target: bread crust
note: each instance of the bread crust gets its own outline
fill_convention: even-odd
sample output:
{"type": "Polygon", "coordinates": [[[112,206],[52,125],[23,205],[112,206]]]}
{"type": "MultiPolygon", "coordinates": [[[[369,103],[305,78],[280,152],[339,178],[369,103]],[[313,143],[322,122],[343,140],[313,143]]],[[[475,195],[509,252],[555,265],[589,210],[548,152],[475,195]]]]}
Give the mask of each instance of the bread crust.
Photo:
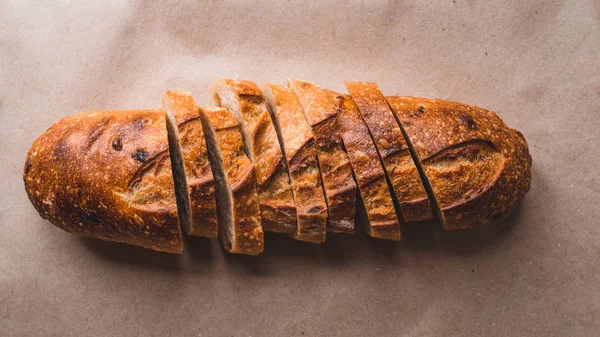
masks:
{"type": "Polygon", "coordinates": [[[265,104],[265,100],[259,87],[253,82],[245,80],[227,79],[216,80],[211,86],[211,95],[213,99],[213,104],[229,109],[237,119],[243,133],[246,152],[255,166],[257,190],[259,198],[263,230],[291,234],[295,232],[297,225],[297,217],[296,206],[294,201],[292,187],[285,164],[275,128],[265,104]]]}
{"type": "Polygon", "coordinates": [[[444,229],[464,228],[480,225],[495,217],[504,217],[520,203],[529,189],[531,180],[531,159],[525,139],[518,131],[511,129],[493,112],[474,106],[445,100],[408,97],[387,97],[387,100],[402,124],[424,169],[441,211],[444,229]]]}
{"type": "Polygon", "coordinates": [[[208,159],[206,144],[198,110],[193,97],[190,92],[178,91],[166,91],[163,95],[163,107],[168,100],[177,123],[179,132],[179,139],[182,151],[191,205],[191,224],[188,234],[213,238],[218,237],[218,221],[216,209],[214,180],[208,159]]]}
{"type": "Polygon", "coordinates": [[[403,222],[427,220],[433,217],[429,200],[420,177],[401,130],[383,95],[376,84],[371,82],[346,82],[346,86],[362,117],[368,127],[383,162],[385,171],[390,180],[392,188],[400,207],[403,222]]]}
{"type": "Polygon", "coordinates": [[[237,121],[231,112],[219,107],[201,106],[200,109],[214,130],[220,151],[223,169],[226,174],[228,185],[231,191],[233,211],[231,215],[233,222],[233,237],[229,245],[224,246],[229,252],[241,254],[256,255],[262,252],[264,248],[264,235],[261,223],[261,217],[256,186],[256,179],[254,166],[244,152],[243,142],[237,121]]]}
{"type": "Polygon", "coordinates": [[[182,251],[181,234],[178,222],[164,114],[156,110],[136,110],[132,111],[107,111],[85,112],[63,118],[52,126],[33,143],[25,162],[24,177],[26,191],[30,200],[41,216],[65,231],[78,235],[131,244],[165,252],[178,253],[182,251]]]}
{"type": "Polygon", "coordinates": [[[278,138],[283,147],[282,151],[285,157],[294,193],[294,199],[296,204],[298,220],[297,231],[292,235],[299,240],[318,243],[325,241],[326,237],[327,209],[317,159],[313,133],[303,114],[302,108],[291,88],[265,83],[263,91],[267,100],[267,105],[275,126],[278,131],[278,138]]]}
{"type": "Polygon", "coordinates": [[[348,158],[348,154],[344,151],[339,130],[340,126],[338,112],[334,104],[320,87],[313,83],[290,78],[289,84],[296,94],[304,112],[305,116],[313,131],[319,167],[323,183],[328,210],[328,216],[327,231],[339,233],[354,233],[354,227],[356,196],[356,184],[352,175],[352,169],[348,158]]]}
{"type": "Polygon", "coordinates": [[[400,223],[396,215],[389,188],[385,179],[385,174],[374,144],[367,128],[350,96],[331,91],[325,90],[330,100],[338,107],[339,115],[340,133],[351,164],[361,197],[365,206],[368,221],[365,224],[365,230],[372,237],[391,240],[400,240],[401,234],[400,223]]]}

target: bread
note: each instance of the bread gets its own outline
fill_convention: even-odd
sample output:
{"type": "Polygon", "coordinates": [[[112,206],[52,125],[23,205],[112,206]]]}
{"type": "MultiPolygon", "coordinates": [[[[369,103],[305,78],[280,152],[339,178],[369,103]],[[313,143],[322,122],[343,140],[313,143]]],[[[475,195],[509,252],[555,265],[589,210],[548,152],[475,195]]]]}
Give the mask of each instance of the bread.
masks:
{"type": "Polygon", "coordinates": [[[221,79],[212,86],[213,102],[229,108],[198,106],[189,92],[169,91],[163,95],[163,109],[85,112],[64,118],[53,125],[34,142],[27,156],[23,176],[27,195],[39,214],[59,228],[77,235],[130,244],[171,253],[182,253],[181,227],[190,235],[219,236],[226,250],[233,253],[257,255],[264,250],[264,229],[286,233],[299,240],[318,243],[326,240],[328,212],[330,216],[330,230],[348,232],[355,212],[355,191],[359,192],[367,214],[365,228],[370,237],[399,240],[402,223],[432,218],[432,210],[446,230],[478,226],[493,218],[504,217],[518,206],[528,191],[531,183],[531,158],[523,134],[506,126],[495,113],[474,106],[442,100],[410,97],[384,97],[375,84],[367,82],[347,82],[350,96],[322,89],[312,83],[290,80],[291,88],[270,84],[264,85],[263,92],[251,81],[221,79]]]}
{"type": "Polygon", "coordinates": [[[406,142],[403,137],[401,130],[383,95],[375,83],[367,82],[346,82],[346,86],[362,117],[368,127],[379,153],[387,176],[391,185],[391,189],[401,211],[400,214],[404,222],[425,220],[433,217],[428,197],[406,142]]]}
{"type": "Polygon", "coordinates": [[[339,108],[340,133],[351,164],[361,197],[366,210],[367,220],[365,227],[367,234],[375,238],[394,240],[400,240],[401,235],[400,228],[400,223],[396,215],[390,192],[385,178],[385,174],[374,144],[369,134],[369,130],[362,119],[350,96],[341,94],[331,91],[326,91],[330,99],[339,108]]]}
{"type": "Polygon", "coordinates": [[[327,206],[325,200],[314,144],[314,136],[310,126],[304,117],[302,108],[292,89],[278,85],[266,84],[263,89],[269,111],[273,120],[292,183],[297,212],[297,229],[293,236],[299,240],[318,243],[325,241],[326,237],[327,206]]]}
{"type": "Polygon", "coordinates": [[[296,94],[301,105],[305,116],[315,136],[315,144],[319,166],[324,188],[328,211],[327,231],[339,233],[354,233],[354,226],[356,195],[356,184],[352,175],[352,169],[347,155],[343,148],[342,142],[339,132],[338,116],[336,107],[323,90],[316,84],[295,79],[290,79],[289,84],[296,94]]]}
{"type": "Polygon", "coordinates": [[[134,111],[108,111],[86,112],[63,118],[52,126],[33,143],[26,160],[24,170],[25,189],[30,200],[41,216],[65,231],[78,235],[131,244],[171,253],[182,253],[181,233],[178,221],[164,113],[156,110],[138,110],[134,111]]]}
{"type": "Polygon", "coordinates": [[[257,185],[262,221],[262,230],[290,234],[295,233],[297,226],[297,215],[290,178],[287,171],[275,128],[265,104],[265,100],[259,87],[251,81],[230,79],[219,79],[211,85],[211,93],[213,104],[230,110],[238,121],[243,136],[246,152],[255,166],[257,185]]]}
{"type": "Polygon", "coordinates": [[[227,251],[233,253],[255,255],[261,253],[264,248],[264,236],[261,224],[260,208],[256,191],[256,182],[254,166],[244,152],[243,143],[237,122],[233,115],[228,110],[216,107],[203,106],[198,108],[208,150],[210,164],[215,181],[217,210],[219,226],[219,237],[227,251]]]}
{"type": "Polygon", "coordinates": [[[470,227],[482,224],[495,217],[504,217],[520,203],[529,189],[531,180],[531,159],[525,139],[518,131],[508,128],[495,113],[475,106],[442,100],[410,97],[388,97],[387,100],[396,114],[412,144],[415,153],[422,165],[427,180],[438,204],[440,218],[445,229],[453,229],[470,227]]]}
{"type": "Polygon", "coordinates": [[[208,159],[207,150],[199,114],[193,97],[190,92],[176,91],[167,91],[162,95],[163,106],[168,115],[167,122],[176,125],[169,128],[173,134],[173,139],[178,141],[174,143],[182,157],[184,163],[179,169],[178,174],[174,174],[174,179],[177,187],[178,182],[186,190],[181,192],[190,191],[185,196],[187,200],[183,201],[185,207],[189,208],[190,214],[189,225],[181,224],[187,234],[214,238],[218,237],[218,223],[216,207],[214,180],[208,159]]]}

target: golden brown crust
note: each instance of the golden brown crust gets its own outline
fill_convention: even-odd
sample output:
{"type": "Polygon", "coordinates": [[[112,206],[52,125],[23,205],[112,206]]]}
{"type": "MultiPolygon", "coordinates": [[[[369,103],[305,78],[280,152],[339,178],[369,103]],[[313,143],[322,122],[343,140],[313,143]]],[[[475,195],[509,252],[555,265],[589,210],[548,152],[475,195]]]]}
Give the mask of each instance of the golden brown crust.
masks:
{"type": "Polygon", "coordinates": [[[261,224],[261,217],[256,187],[256,179],[254,166],[244,152],[243,143],[237,122],[232,113],[225,109],[216,107],[202,106],[201,109],[214,129],[221,155],[223,169],[227,176],[227,182],[232,194],[233,218],[233,237],[230,243],[224,248],[233,253],[255,255],[261,253],[264,248],[264,236],[261,224]]]}
{"type": "Polygon", "coordinates": [[[246,150],[255,166],[258,193],[262,220],[263,230],[290,234],[295,232],[297,220],[296,207],[294,202],[292,188],[275,129],[268,111],[261,91],[255,83],[247,80],[219,79],[211,85],[211,94],[213,98],[213,104],[229,109],[234,115],[240,124],[243,133],[246,150]]]}
{"type": "Polygon", "coordinates": [[[170,165],[165,119],[162,112],[154,110],[110,111],[85,112],[64,118],[53,125],[34,142],[27,156],[24,172],[25,187],[29,198],[41,216],[63,230],[79,235],[126,243],[172,253],[181,253],[182,247],[170,165]]]}
{"type": "Polygon", "coordinates": [[[495,217],[505,216],[520,203],[529,189],[531,178],[531,160],[525,140],[520,133],[507,127],[495,113],[478,107],[444,100],[408,97],[386,97],[398,117],[411,141],[420,161],[441,209],[444,228],[451,229],[470,227],[482,224],[495,217]]]}
{"type": "Polygon", "coordinates": [[[187,234],[214,238],[218,237],[218,220],[216,210],[214,180],[207,155],[207,150],[199,114],[193,97],[190,92],[176,91],[166,91],[163,95],[163,107],[168,102],[178,125],[179,133],[179,140],[181,145],[191,205],[191,225],[187,234]]]}
{"type": "Polygon", "coordinates": [[[325,200],[314,144],[314,136],[310,126],[306,121],[300,104],[292,89],[281,86],[270,84],[266,84],[263,91],[267,100],[267,104],[274,122],[280,142],[283,146],[283,150],[292,183],[298,218],[298,227],[294,237],[299,240],[318,243],[326,240],[327,206],[325,200]]]}
{"type": "Polygon", "coordinates": [[[327,231],[339,233],[354,233],[354,225],[356,198],[356,184],[352,175],[352,169],[347,155],[343,148],[342,142],[339,132],[339,120],[336,107],[323,90],[316,84],[295,79],[290,79],[289,84],[296,94],[304,112],[305,116],[311,127],[315,137],[315,143],[319,167],[324,187],[328,211],[328,218],[327,231]]]}
{"type": "Polygon", "coordinates": [[[402,218],[405,222],[425,220],[433,217],[428,197],[418,172],[400,128],[383,95],[375,83],[367,82],[346,82],[346,86],[362,117],[370,131],[383,163],[385,171],[390,180],[396,198],[400,206],[402,218]]]}
{"type": "Polygon", "coordinates": [[[401,237],[400,224],[395,212],[394,206],[388,186],[385,179],[385,174],[369,132],[350,96],[326,90],[330,100],[336,104],[339,110],[339,117],[341,134],[354,174],[366,211],[368,220],[365,224],[366,232],[372,237],[398,241],[401,237]]]}

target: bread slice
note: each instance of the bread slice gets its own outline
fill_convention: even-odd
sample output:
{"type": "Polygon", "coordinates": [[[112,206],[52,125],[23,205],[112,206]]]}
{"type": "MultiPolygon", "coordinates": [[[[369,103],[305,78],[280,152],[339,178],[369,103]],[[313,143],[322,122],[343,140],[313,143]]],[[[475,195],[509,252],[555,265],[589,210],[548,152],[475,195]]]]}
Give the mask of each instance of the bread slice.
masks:
{"type": "Polygon", "coordinates": [[[299,240],[318,243],[325,241],[326,237],[327,209],[314,144],[314,135],[303,114],[302,108],[292,89],[277,85],[265,84],[263,90],[271,117],[274,123],[293,187],[294,197],[297,209],[298,223],[294,237],[299,240]]]}
{"type": "Polygon", "coordinates": [[[378,156],[376,148],[370,136],[367,128],[350,96],[326,90],[328,97],[339,109],[339,117],[340,131],[354,174],[366,211],[368,220],[365,224],[365,230],[371,237],[392,240],[400,240],[401,234],[400,223],[396,215],[394,206],[383,168],[378,156]]]}
{"type": "Polygon", "coordinates": [[[356,184],[352,175],[352,169],[347,155],[343,148],[342,142],[339,132],[339,121],[336,107],[323,90],[313,83],[290,78],[289,84],[296,94],[301,105],[305,116],[314,133],[317,156],[325,193],[328,210],[328,218],[327,231],[339,233],[354,233],[354,227],[356,196],[356,184]]]}
{"type": "Polygon", "coordinates": [[[183,159],[183,167],[173,165],[176,189],[185,187],[188,191],[182,200],[185,208],[189,207],[191,219],[188,224],[181,223],[187,234],[215,238],[218,234],[218,221],[216,209],[214,180],[208,159],[207,150],[199,114],[193,97],[190,92],[178,91],[166,91],[162,96],[163,107],[167,115],[168,128],[171,132],[174,143],[171,149],[171,153],[180,152],[183,159]]]}
{"type": "Polygon", "coordinates": [[[171,253],[182,253],[181,233],[177,217],[177,212],[164,113],[156,110],[137,110],[133,111],[107,111],[85,112],[64,118],[52,126],[34,142],[27,156],[24,171],[25,187],[29,198],[41,216],[63,230],[78,235],[126,243],[171,253]]]}
{"type": "Polygon", "coordinates": [[[253,163],[255,167],[263,230],[290,234],[294,233],[297,227],[297,214],[290,179],[287,171],[275,128],[268,111],[261,91],[257,85],[251,81],[228,79],[219,79],[211,85],[211,97],[214,105],[223,107],[231,111],[239,123],[243,138],[246,152],[253,163]]]}
{"type": "Polygon", "coordinates": [[[230,111],[217,107],[202,106],[198,108],[204,132],[212,172],[215,179],[217,212],[219,223],[219,236],[226,250],[232,253],[256,255],[262,252],[264,248],[264,239],[257,193],[254,166],[244,152],[243,143],[239,129],[238,123],[230,111]]]}
{"type": "Polygon", "coordinates": [[[346,82],[346,86],[349,92],[369,130],[378,151],[393,192],[392,196],[400,209],[400,214],[404,222],[425,220],[433,217],[429,200],[420,176],[398,124],[383,95],[375,83],[367,82],[346,82]]]}
{"type": "Polygon", "coordinates": [[[509,128],[495,113],[475,106],[443,100],[409,97],[387,97],[388,102],[395,113],[412,145],[415,156],[422,166],[424,177],[437,203],[438,215],[445,229],[453,229],[470,227],[482,224],[493,218],[505,216],[521,202],[529,189],[531,180],[531,159],[525,139],[518,131],[509,128]]]}

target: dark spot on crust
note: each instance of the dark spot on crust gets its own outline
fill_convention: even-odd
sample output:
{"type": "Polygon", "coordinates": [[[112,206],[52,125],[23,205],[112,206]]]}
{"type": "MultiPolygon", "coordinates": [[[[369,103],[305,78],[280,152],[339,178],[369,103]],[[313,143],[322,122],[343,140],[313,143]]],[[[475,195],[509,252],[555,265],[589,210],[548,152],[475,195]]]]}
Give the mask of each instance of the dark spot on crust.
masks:
{"type": "Polygon", "coordinates": [[[402,125],[405,126],[411,126],[411,122],[407,121],[408,122],[403,122],[402,125]]]}
{"type": "Polygon", "coordinates": [[[132,158],[139,162],[143,162],[142,163],[146,161],[148,154],[148,152],[144,149],[138,149],[132,154],[132,158]]]}
{"type": "Polygon", "coordinates": [[[456,117],[460,124],[467,126],[468,129],[471,130],[477,130],[478,128],[477,124],[476,123],[470,115],[464,114],[460,114],[456,117]]]}
{"type": "Polygon", "coordinates": [[[477,128],[478,128],[476,123],[474,121],[470,121],[468,124],[468,128],[472,130],[477,130],[477,128]]]}
{"type": "Polygon", "coordinates": [[[112,144],[112,148],[117,151],[120,151],[122,148],[122,143],[121,138],[117,137],[113,139],[112,144]]]}
{"type": "Polygon", "coordinates": [[[315,206],[311,208],[308,211],[309,214],[315,214],[321,211],[324,208],[321,206],[315,206]]]}
{"type": "Polygon", "coordinates": [[[409,117],[418,117],[425,113],[425,107],[422,105],[421,105],[416,109],[418,110],[411,111],[408,113],[409,117]]]}
{"type": "Polygon", "coordinates": [[[92,212],[86,213],[88,212],[84,213],[84,217],[85,219],[88,223],[99,224],[100,221],[99,220],[96,214],[92,212]]]}

